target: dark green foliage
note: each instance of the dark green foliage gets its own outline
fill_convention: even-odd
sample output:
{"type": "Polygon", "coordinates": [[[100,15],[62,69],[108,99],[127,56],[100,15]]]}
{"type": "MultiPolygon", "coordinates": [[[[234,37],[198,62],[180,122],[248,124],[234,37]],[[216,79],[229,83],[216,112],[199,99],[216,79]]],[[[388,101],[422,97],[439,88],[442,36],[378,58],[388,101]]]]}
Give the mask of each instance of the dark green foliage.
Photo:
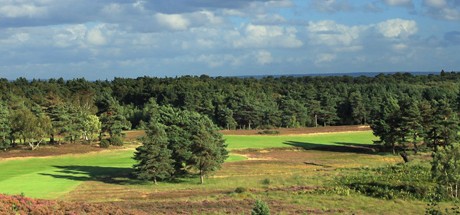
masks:
{"type": "Polygon", "coordinates": [[[366,195],[378,198],[389,199],[403,198],[406,199],[418,199],[427,200],[436,185],[431,182],[431,176],[429,166],[423,165],[419,165],[399,164],[399,165],[370,169],[362,169],[359,173],[338,178],[339,184],[357,192],[366,195]]]}
{"type": "Polygon", "coordinates": [[[458,113],[455,113],[449,104],[447,100],[440,100],[438,101],[432,101],[432,104],[427,108],[431,107],[431,110],[423,110],[427,112],[427,115],[422,116],[424,119],[424,134],[423,136],[426,143],[433,148],[434,151],[437,151],[438,147],[442,146],[445,147],[449,145],[458,141],[459,137],[458,132],[460,131],[458,113]]]}
{"type": "Polygon", "coordinates": [[[237,187],[234,192],[237,193],[243,193],[247,191],[248,190],[244,187],[237,187]]]}
{"type": "Polygon", "coordinates": [[[173,164],[174,161],[171,156],[172,154],[171,150],[167,148],[168,144],[168,140],[164,128],[164,126],[158,123],[152,123],[148,128],[146,137],[144,137],[142,141],[142,145],[137,148],[135,153],[134,158],[138,163],[134,165],[134,174],[140,179],[153,181],[156,185],[158,179],[162,180],[169,178],[173,175],[174,171],[173,164]]]}
{"type": "MultiPolygon", "coordinates": [[[[217,128],[209,118],[198,113],[189,111],[185,111],[168,106],[157,106],[154,102],[150,102],[148,107],[144,109],[146,114],[146,119],[149,119],[151,125],[157,125],[165,131],[164,145],[169,152],[173,171],[170,175],[175,177],[193,172],[198,172],[202,183],[206,175],[220,168],[223,163],[228,156],[225,142],[222,137],[217,128]]],[[[147,136],[158,136],[157,131],[147,136]]],[[[155,159],[165,159],[162,156],[155,159]]],[[[141,172],[144,170],[138,170],[141,172]]]]}
{"type": "Polygon", "coordinates": [[[458,202],[455,202],[455,205],[451,207],[445,208],[443,211],[439,205],[437,200],[433,199],[428,203],[425,213],[427,215],[445,215],[460,214],[460,207],[458,202]]]}
{"type": "Polygon", "coordinates": [[[111,145],[116,146],[123,146],[124,143],[123,142],[122,138],[118,136],[112,136],[114,137],[110,137],[109,140],[111,145]]]}
{"type": "Polygon", "coordinates": [[[253,208],[251,212],[251,215],[270,215],[270,210],[268,204],[261,200],[256,200],[256,201],[253,208]]]}
{"type": "MultiPolygon", "coordinates": [[[[270,127],[299,127],[303,126],[365,124],[371,121],[377,135],[382,132],[390,132],[390,136],[381,136],[381,144],[397,148],[417,144],[423,140],[434,147],[441,146],[455,142],[455,132],[451,132],[456,125],[455,114],[460,108],[460,74],[452,72],[443,75],[415,76],[408,73],[398,73],[390,75],[380,74],[375,77],[266,77],[262,78],[208,77],[188,76],[173,78],[140,77],[135,79],[125,78],[116,78],[112,81],[100,81],[90,82],[83,79],[63,80],[65,79],[35,80],[29,81],[23,77],[13,81],[4,80],[0,82],[0,100],[5,108],[0,108],[0,138],[5,139],[2,133],[8,133],[7,138],[13,146],[20,142],[26,142],[23,131],[25,127],[15,120],[20,115],[29,112],[45,121],[44,114],[51,120],[51,128],[44,131],[49,139],[53,143],[59,143],[61,136],[72,143],[81,140],[89,142],[93,139],[95,133],[99,133],[101,139],[106,133],[110,136],[119,136],[122,130],[147,124],[153,118],[166,122],[183,115],[170,110],[176,108],[184,111],[195,112],[208,117],[216,125],[224,129],[242,129],[270,127]],[[398,131],[390,126],[393,122],[386,120],[400,116],[392,110],[394,103],[403,107],[407,98],[419,104],[405,107],[417,107],[421,115],[434,117],[422,117],[422,127],[427,135],[407,138],[412,135],[404,135],[404,141],[398,131]],[[102,123],[102,132],[97,132],[97,126],[87,127],[91,124],[97,125],[96,115],[102,123]],[[4,126],[6,121],[9,126],[9,130],[4,126]],[[3,117],[7,110],[9,117],[3,117]]],[[[415,108],[405,114],[417,113],[415,108]]],[[[186,120],[175,122],[184,125],[186,120]]],[[[188,157],[187,153],[182,153],[183,158],[188,157]]],[[[415,124],[406,122],[407,127],[415,124]]]]}
{"type": "Polygon", "coordinates": [[[192,144],[191,146],[192,156],[190,160],[191,165],[199,170],[200,176],[200,180],[203,185],[204,182],[204,176],[208,175],[209,173],[214,171],[220,169],[222,165],[228,156],[225,142],[221,134],[217,130],[217,128],[213,128],[213,124],[210,120],[206,118],[202,118],[202,122],[198,122],[200,127],[198,129],[192,137],[192,144]]]}
{"type": "Polygon", "coordinates": [[[268,178],[266,178],[262,180],[262,184],[265,185],[270,185],[271,184],[271,180],[268,178]]]}
{"type": "Polygon", "coordinates": [[[1,102],[0,103],[0,150],[4,150],[6,151],[10,146],[10,141],[8,137],[9,137],[11,130],[9,119],[10,119],[10,111],[9,111],[7,106],[1,102]]]}
{"type": "Polygon", "coordinates": [[[433,153],[432,167],[431,171],[433,180],[437,183],[437,194],[442,197],[447,198],[459,198],[460,194],[460,144],[456,143],[448,146],[433,153]]]}
{"type": "Polygon", "coordinates": [[[103,139],[99,142],[101,143],[99,144],[101,148],[108,148],[110,145],[110,141],[107,139],[103,139]]]}

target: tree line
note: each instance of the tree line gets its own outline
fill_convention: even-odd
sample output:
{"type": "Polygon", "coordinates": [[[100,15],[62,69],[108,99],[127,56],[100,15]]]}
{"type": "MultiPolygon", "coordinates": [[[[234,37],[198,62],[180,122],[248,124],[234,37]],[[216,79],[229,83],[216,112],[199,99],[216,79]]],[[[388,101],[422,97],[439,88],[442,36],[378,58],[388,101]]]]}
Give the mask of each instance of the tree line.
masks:
{"type": "Polygon", "coordinates": [[[252,78],[193,76],[186,76],[171,78],[141,77],[137,78],[116,78],[111,81],[88,81],[82,78],[70,80],[58,79],[43,80],[19,78],[12,81],[0,78],[0,135],[2,147],[19,143],[29,144],[31,148],[37,147],[41,140],[48,140],[53,143],[83,141],[89,142],[106,137],[115,143],[125,129],[146,128],[150,118],[149,107],[152,104],[200,113],[208,118],[221,129],[243,129],[264,128],[369,124],[379,117],[383,104],[391,97],[399,102],[407,97],[419,103],[444,100],[453,111],[459,112],[459,96],[460,74],[453,72],[442,72],[437,75],[426,75],[416,76],[409,73],[381,74],[371,77],[352,77],[348,76],[324,77],[274,77],[252,78]]]}

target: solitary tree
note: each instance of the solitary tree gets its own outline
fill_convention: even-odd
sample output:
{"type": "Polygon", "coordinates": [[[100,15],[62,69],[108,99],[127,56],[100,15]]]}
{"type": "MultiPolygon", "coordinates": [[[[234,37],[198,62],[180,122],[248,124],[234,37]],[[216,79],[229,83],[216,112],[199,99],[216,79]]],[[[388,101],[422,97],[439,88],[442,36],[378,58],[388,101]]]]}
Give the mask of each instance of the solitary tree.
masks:
{"type": "Polygon", "coordinates": [[[192,159],[193,166],[199,170],[201,184],[205,183],[204,182],[204,176],[213,171],[219,169],[224,162],[227,157],[228,153],[225,148],[226,146],[221,134],[218,133],[217,130],[208,130],[205,124],[201,124],[199,129],[197,133],[193,135],[192,144],[192,148],[193,152],[192,159]]]}
{"type": "Polygon", "coordinates": [[[162,124],[155,123],[150,125],[147,131],[147,135],[143,139],[143,144],[137,148],[134,157],[134,159],[138,161],[138,163],[134,165],[134,172],[137,177],[144,180],[150,180],[157,184],[157,178],[162,180],[170,177],[174,173],[173,162],[174,162],[171,158],[171,150],[167,149],[168,142],[166,134],[162,124]]]}

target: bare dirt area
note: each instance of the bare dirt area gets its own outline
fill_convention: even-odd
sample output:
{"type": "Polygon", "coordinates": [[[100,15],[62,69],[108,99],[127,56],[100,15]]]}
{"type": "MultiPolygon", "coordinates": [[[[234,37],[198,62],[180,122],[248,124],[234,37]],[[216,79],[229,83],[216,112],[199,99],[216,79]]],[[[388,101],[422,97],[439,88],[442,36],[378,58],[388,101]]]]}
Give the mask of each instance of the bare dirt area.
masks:
{"type": "MultiPolygon", "coordinates": [[[[316,127],[294,128],[279,128],[269,129],[279,131],[279,135],[296,135],[309,134],[322,133],[345,132],[362,131],[366,131],[370,130],[370,126],[357,125],[355,126],[336,126],[316,127]]],[[[252,130],[221,130],[220,132],[225,135],[261,135],[257,132],[263,131],[264,130],[258,129],[254,129],[252,130]]]]}
{"type": "Polygon", "coordinates": [[[127,131],[123,132],[124,134],[124,138],[125,142],[134,142],[138,141],[139,138],[145,135],[145,131],[143,130],[130,130],[132,131],[127,131]]]}
{"type": "Polygon", "coordinates": [[[38,157],[55,156],[69,154],[79,154],[99,151],[108,150],[99,147],[98,145],[80,144],[78,143],[74,144],[70,144],[52,145],[44,145],[35,150],[31,150],[23,147],[19,148],[14,148],[8,151],[4,152],[0,151],[0,159],[5,158],[31,157],[38,157]]]}

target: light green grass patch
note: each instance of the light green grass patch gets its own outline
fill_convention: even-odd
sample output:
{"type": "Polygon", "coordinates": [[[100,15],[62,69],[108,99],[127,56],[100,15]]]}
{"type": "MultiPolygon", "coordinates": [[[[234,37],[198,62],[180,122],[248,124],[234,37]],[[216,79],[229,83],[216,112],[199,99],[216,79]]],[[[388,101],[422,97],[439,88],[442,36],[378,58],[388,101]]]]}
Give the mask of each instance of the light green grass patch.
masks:
{"type": "Polygon", "coordinates": [[[133,151],[114,151],[110,152],[96,153],[81,155],[72,155],[42,158],[32,158],[13,160],[0,161],[0,192],[7,194],[24,194],[29,197],[35,197],[51,199],[57,198],[73,189],[83,182],[89,180],[93,177],[103,177],[114,173],[118,170],[124,170],[131,167],[134,162],[131,158],[133,155],[133,151]]]}
{"type": "Polygon", "coordinates": [[[236,154],[232,154],[230,153],[228,158],[224,161],[227,162],[234,162],[247,160],[247,157],[240,155],[236,154]]]}
{"type": "Polygon", "coordinates": [[[358,132],[330,133],[326,134],[298,135],[283,135],[271,136],[257,135],[226,135],[225,138],[229,150],[236,149],[259,148],[265,148],[288,147],[297,146],[307,148],[313,148],[322,145],[346,145],[373,144],[373,140],[377,140],[377,137],[374,136],[371,131],[360,131],[358,132]]]}

